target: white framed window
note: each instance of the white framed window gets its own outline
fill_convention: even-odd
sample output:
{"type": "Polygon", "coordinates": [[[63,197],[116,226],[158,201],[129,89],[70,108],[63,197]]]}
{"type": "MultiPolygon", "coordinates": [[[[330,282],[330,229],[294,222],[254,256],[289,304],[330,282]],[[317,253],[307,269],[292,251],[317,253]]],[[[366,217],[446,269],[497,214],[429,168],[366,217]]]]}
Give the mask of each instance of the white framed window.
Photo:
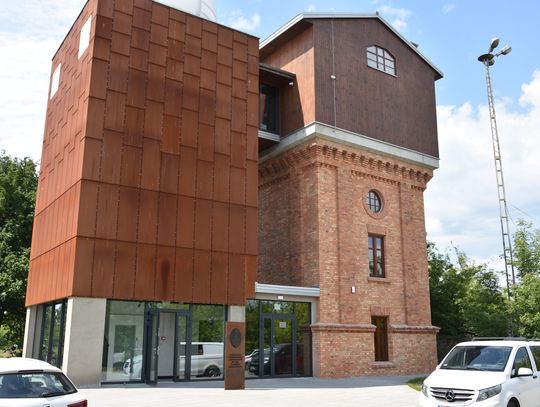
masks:
{"type": "Polygon", "coordinates": [[[394,76],[396,75],[395,63],[395,59],[387,50],[374,45],[367,48],[367,62],[368,66],[394,76]]]}
{"type": "Polygon", "coordinates": [[[55,69],[52,76],[51,80],[50,99],[55,95],[58,89],[59,85],[60,76],[61,68],[62,63],[59,63],[57,67],[55,69]]]}
{"type": "Polygon", "coordinates": [[[82,27],[80,33],[80,35],[78,57],[79,58],[83,55],[87,48],[88,48],[90,40],[90,36],[92,17],[90,16],[86,21],[82,27]]]}

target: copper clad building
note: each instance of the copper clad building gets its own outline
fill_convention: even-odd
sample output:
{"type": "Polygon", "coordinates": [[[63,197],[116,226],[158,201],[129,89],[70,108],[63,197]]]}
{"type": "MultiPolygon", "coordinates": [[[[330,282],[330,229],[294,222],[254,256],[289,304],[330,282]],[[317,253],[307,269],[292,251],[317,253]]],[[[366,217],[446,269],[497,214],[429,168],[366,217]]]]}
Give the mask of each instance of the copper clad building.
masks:
{"type": "Polygon", "coordinates": [[[25,354],[62,367],[78,384],[227,378],[232,370],[225,353],[229,323],[241,323],[244,377],[337,376],[427,373],[436,363],[435,334],[430,315],[423,202],[423,192],[438,162],[434,82],[442,76],[435,66],[377,15],[339,14],[300,14],[260,44],[256,38],[170,6],[147,0],[123,1],[89,0],[53,59],[28,282],[25,354]]]}

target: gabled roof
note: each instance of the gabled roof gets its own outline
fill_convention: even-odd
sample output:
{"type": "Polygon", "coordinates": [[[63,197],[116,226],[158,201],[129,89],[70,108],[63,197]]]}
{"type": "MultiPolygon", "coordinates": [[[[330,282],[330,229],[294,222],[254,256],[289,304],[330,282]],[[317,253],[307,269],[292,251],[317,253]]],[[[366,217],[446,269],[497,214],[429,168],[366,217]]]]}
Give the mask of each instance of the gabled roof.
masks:
{"type": "Polygon", "coordinates": [[[260,43],[260,53],[262,57],[265,52],[282,41],[294,36],[299,32],[304,30],[310,23],[306,20],[313,19],[377,19],[389,29],[408,46],[434,70],[439,76],[437,79],[443,78],[443,73],[425,56],[418,50],[417,46],[404,37],[391,25],[377,13],[331,13],[309,12],[303,12],[293,18],[260,43]]]}

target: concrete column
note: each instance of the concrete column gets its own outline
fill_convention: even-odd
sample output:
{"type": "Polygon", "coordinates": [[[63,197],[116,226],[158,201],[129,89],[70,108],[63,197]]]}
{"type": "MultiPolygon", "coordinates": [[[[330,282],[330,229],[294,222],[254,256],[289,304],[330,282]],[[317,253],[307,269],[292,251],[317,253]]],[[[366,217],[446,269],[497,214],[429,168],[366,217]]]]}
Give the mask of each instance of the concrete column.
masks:
{"type": "Polygon", "coordinates": [[[64,350],[62,370],[79,386],[100,384],[102,370],[102,358],[107,299],[79,298],[68,298],[66,320],[64,350]]]}
{"type": "Polygon", "coordinates": [[[245,366],[244,362],[245,348],[245,306],[228,306],[228,318],[226,326],[224,373],[224,388],[227,390],[237,390],[245,388],[245,366]]]}
{"type": "Polygon", "coordinates": [[[39,347],[41,328],[42,322],[41,318],[38,318],[38,306],[32,306],[27,308],[26,313],[25,332],[24,336],[23,349],[23,357],[32,358],[39,358],[39,347]]]}
{"type": "Polygon", "coordinates": [[[228,306],[228,321],[233,322],[245,322],[245,306],[236,306],[230,305],[232,306],[228,306]]]}

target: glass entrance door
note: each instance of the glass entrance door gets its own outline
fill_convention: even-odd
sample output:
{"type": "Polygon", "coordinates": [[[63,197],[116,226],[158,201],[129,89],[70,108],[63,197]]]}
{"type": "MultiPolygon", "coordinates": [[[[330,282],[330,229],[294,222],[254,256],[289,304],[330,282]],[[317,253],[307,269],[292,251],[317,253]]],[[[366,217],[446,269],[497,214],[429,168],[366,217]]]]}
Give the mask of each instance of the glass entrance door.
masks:
{"type": "Polygon", "coordinates": [[[262,375],[268,377],[275,377],[296,375],[297,365],[296,320],[294,315],[272,314],[267,314],[263,316],[262,354],[260,349],[259,366],[263,365],[262,375]]]}
{"type": "Polygon", "coordinates": [[[152,310],[149,314],[149,333],[148,338],[150,346],[148,348],[146,376],[146,381],[151,384],[156,384],[158,379],[184,380],[189,379],[189,351],[190,347],[189,334],[189,312],[181,310],[152,310]]]}

